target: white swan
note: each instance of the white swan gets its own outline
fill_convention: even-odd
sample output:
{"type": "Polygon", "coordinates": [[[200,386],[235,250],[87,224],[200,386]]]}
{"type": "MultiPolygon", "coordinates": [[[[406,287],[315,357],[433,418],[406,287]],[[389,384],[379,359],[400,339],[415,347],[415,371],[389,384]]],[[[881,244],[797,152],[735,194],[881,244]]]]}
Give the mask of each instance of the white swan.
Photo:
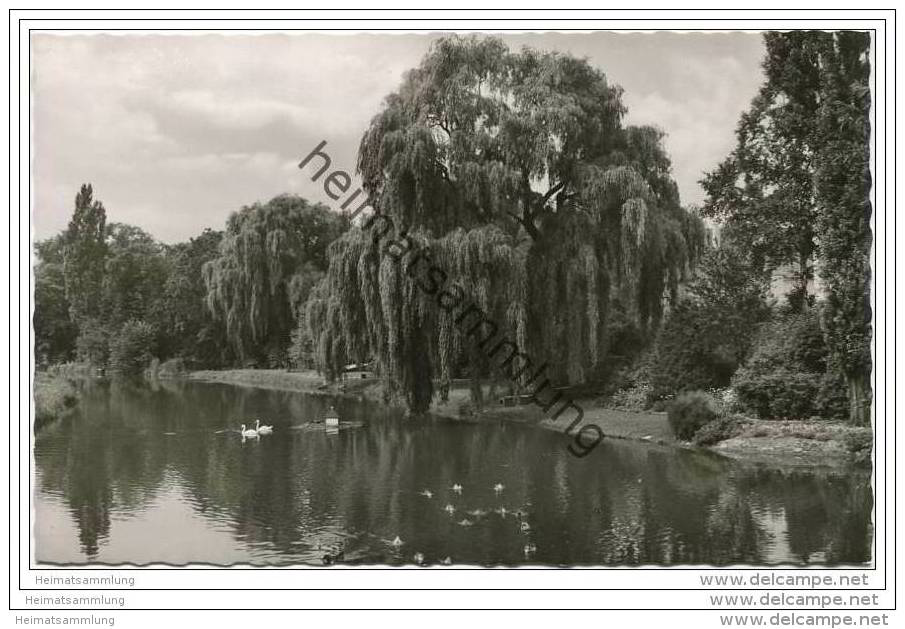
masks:
{"type": "Polygon", "coordinates": [[[241,435],[244,437],[254,438],[258,436],[257,430],[251,429],[246,430],[245,424],[242,424],[240,430],[241,435]]]}
{"type": "Polygon", "coordinates": [[[271,434],[273,430],[273,425],[260,425],[260,419],[256,420],[255,431],[257,434],[262,435],[271,434]]]}
{"type": "Polygon", "coordinates": [[[463,488],[460,484],[456,483],[450,488],[456,493],[461,494],[463,489],[463,488]]]}
{"type": "Polygon", "coordinates": [[[497,483],[493,488],[496,493],[501,493],[504,489],[505,488],[503,484],[499,483],[497,483]]]}

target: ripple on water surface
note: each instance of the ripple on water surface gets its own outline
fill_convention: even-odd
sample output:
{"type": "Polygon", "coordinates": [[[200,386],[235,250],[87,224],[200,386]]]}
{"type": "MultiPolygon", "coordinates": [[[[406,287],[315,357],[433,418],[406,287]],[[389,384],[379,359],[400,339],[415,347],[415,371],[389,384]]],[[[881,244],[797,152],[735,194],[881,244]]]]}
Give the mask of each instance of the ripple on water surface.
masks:
{"type": "Polygon", "coordinates": [[[76,415],[47,429],[36,439],[35,540],[38,560],[48,562],[269,564],[336,563],[602,564],[691,564],[862,563],[870,560],[872,495],[868,476],[855,471],[800,470],[789,472],[737,464],[708,453],[688,452],[609,439],[582,460],[568,455],[562,436],[520,425],[462,424],[440,420],[408,421],[383,408],[361,402],[215,384],[167,382],[152,388],[100,383],[87,391],[76,415]],[[349,424],[330,432],[312,424],[332,403],[349,424]],[[238,431],[241,422],[253,427],[255,418],[274,426],[273,434],[243,441],[238,431]]]}

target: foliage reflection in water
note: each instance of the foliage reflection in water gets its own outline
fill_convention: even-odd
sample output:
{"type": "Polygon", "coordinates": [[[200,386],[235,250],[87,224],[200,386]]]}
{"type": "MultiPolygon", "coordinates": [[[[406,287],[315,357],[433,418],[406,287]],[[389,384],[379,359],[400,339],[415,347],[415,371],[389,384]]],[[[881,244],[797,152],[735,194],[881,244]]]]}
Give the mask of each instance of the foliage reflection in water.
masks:
{"type": "Polygon", "coordinates": [[[391,411],[369,403],[218,384],[163,382],[150,387],[115,383],[88,385],[78,414],[43,431],[36,440],[35,539],[37,560],[52,563],[185,563],[320,564],[342,551],[341,561],[352,563],[423,563],[518,564],[821,564],[862,563],[870,560],[872,495],[869,475],[851,470],[776,470],[735,463],[712,455],[608,439],[586,459],[576,459],[564,451],[561,435],[514,424],[463,424],[441,420],[407,421],[391,411]],[[363,422],[360,427],[329,434],[323,429],[299,429],[299,425],[321,415],[332,402],[347,420],[363,422]],[[274,425],[274,434],[243,443],[236,429],[254,417],[274,425]]]}

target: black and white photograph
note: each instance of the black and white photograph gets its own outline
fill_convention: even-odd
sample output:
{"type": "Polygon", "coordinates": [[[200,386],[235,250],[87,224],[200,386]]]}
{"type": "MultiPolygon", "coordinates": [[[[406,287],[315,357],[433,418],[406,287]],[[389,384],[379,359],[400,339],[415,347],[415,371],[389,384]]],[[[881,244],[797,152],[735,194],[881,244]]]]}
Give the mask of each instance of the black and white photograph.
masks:
{"type": "Polygon", "coordinates": [[[30,565],[60,576],[88,568],[141,579],[147,569],[242,568],[244,583],[293,567],[332,588],[357,575],[375,585],[393,567],[428,588],[455,569],[495,575],[533,570],[620,569],[625,574],[671,570],[852,571],[865,581],[825,581],[826,586],[880,585],[878,526],[886,527],[885,472],[886,409],[877,332],[886,315],[877,243],[886,239],[886,176],[877,164],[878,59],[885,60],[886,31],[789,21],[785,26],[636,28],[576,26],[427,23],[426,27],[320,28],[297,20],[265,27],[156,22],[146,28],[59,22],[22,31],[22,177],[28,287],[23,405],[26,526],[18,531],[30,565]]]}
{"type": "Polygon", "coordinates": [[[871,559],[870,307],[869,33],[808,31],[728,34],[334,35],[34,35],[31,43],[34,132],[36,558],[52,563],[579,564],[862,564],[871,559]]]}

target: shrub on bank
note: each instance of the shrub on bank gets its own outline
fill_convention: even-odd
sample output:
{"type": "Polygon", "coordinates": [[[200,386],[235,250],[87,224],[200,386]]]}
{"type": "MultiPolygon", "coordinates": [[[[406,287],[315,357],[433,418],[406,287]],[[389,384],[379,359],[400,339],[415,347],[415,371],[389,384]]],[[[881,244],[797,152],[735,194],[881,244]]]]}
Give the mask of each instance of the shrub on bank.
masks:
{"type": "Polygon", "coordinates": [[[76,340],[76,353],[78,361],[82,363],[87,363],[95,367],[102,367],[106,365],[110,355],[110,337],[109,332],[98,320],[92,319],[81,324],[79,334],[76,340]]]}
{"type": "Polygon", "coordinates": [[[157,371],[157,376],[161,378],[168,378],[179,377],[183,375],[187,372],[187,368],[184,359],[176,357],[165,361],[161,363],[157,371]]]}
{"type": "Polygon", "coordinates": [[[791,371],[787,369],[780,369],[770,372],[761,372],[749,367],[744,367],[737,373],[733,383],[733,387],[741,404],[754,412],[763,419],[797,419],[809,417],[818,413],[817,399],[821,388],[822,374],[791,371]]]}
{"type": "Polygon", "coordinates": [[[849,401],[847,393],[847,387],[842,376],[837,373],[829,372],[822,375],[817,401],[817,414],[826,419],[845,421],[849,420],[849,401]]]}
{"type": "Polygon", "coordinates": [[[153,358],[153,352],[156,342],[156,336],[153,328],[149,324],[139,321],[129,321],[123,325],[116,337],[111,344],[110,361],[110,367],[112,371],[120,375],[127,376],[141,375],[150,364],[153,358]]]}
{"type": "Polygon", "coordinates": [[[828,354],[820,324],[818,307],[813,307],[802,313],[777,314],[772,321],[762,327],[754,343],[755,350],[748,362],[735,373],[732,384],[741,406],[764,419],[800,419],[818,416],[825,418],[845,418],[848,412],[846,391],[842,380],[829,368],[828,354]]]}
{"type": "Polygon", "coordinates": [[[683,391],[703,389],[726,385],[737,365],[734,353],[711,328],[714,318],[708,309],[696,303],[681,303],[673,311],[660,332],[657,341],[651,376],[651,396],[656,399],[683,391]]]}
{"type": "Polygon", "coordinates": [[[72,383],[63,378],[51,376],[47,374],[36,374],[34,382],[35,415],[34,432],[36,433],[47,424],[63,416],[75,406],[78,400],[78,392],[72,383]]]}
{"type": "Polygon", "coordinates": [[[608,406],[618,409],[637,411],[641,411],[647,409],[650,404],[650,400],[652,389],[651,384],[642,382],[630,387],[621,389],[612,395],[608,402],[608,406]]]}
{"type": "Polygon", "coordinates": [[[747,421],[744,417],[734,414],[728,414],[726,415],[721,415],[701,427],[694,435],[692,440],[695,445],[702,446],[709,446],[734,437],[740,434],[747,421]]]}
{"type": "Polygon", "coordinates": [[[871,457],[873,446],[873,435],[869,429],[861,429],[850,432],[844,436],[844,442],[853,463],[857,465],[869,466],[871,462],[871,457]]]}
{"type": "Polygon", "coordinates": [[[825,373],[827,365],[827,350],[820,323],[819,310],[816,306],[801,313],[777,312],[769,322],[761,326],[755,339],[753,352],[748,364],[764,371],[779,368],[808,373],[825,373]]]}
{"type": "Polygon", "coordinates": [[[667,412],[668,423],[676,438],[686,441],[692,440],[697,432],[706,425],[716,419],[718,415],[715,402],[709,395],[701,391],[694,391],[679,395],[670,405],[667,412]]]}
{"type": "Polygon", "coordinates": [[[661,328],[656,340],[650,380],[653,387],[652,399],[662,399],[670,395],[687,391],[725,387],[738,367],[748,355],[758,326],[769,314],[765,298],[768,284],[766,275],[760,270],[750,266],[745,255],[724,243],[705,255],[687,289],[687,295],[674,306],[661,328]]]}

